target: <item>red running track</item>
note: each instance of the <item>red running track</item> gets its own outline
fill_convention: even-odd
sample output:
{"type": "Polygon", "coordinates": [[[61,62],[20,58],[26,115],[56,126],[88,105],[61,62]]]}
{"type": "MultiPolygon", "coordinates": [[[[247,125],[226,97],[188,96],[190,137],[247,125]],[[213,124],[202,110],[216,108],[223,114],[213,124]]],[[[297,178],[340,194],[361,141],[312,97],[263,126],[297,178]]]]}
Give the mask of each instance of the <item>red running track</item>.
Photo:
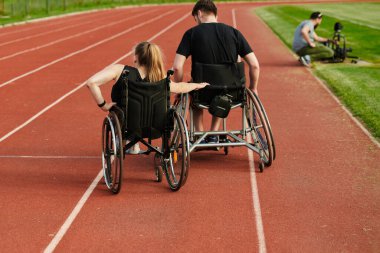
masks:
{"type": "MultiPolygon", "coordinates": [[[[170,192],[166,183],[153,183],[153,156],[128,156],[125,161],[124,185],[119,195],[111,196],[100,178],[100,128],[104,115],[95,105],[83,83],[91,75],[113,62],[132,63],[130,55],[133,45],[144,40],[152,40],[161,46],[166,56],[166,66],[170,67],[178,44],[185,30],[195,24],[189,15],[192,5],[155,6],[109,10],[74,15],[0,29],[0,98],[2,105],[0,127],[0,218],[0,246],[3,252],[49,252],[54,249],[58,252],[98,252],[113,249],[124,252],[148,251],[157,252],[172,250],[183,252],[380,252],[379,218],[380,192],[379,185],[380,149],[358,126],[311,73],[299,65],[292,54],[253,13],[252,9],[260,4],[219,4],[219,20],[232,25],[236,24],[250,42],[261,63],[261,74],[259,92],[271,121],[278,153],[274,164],[262,174],[256,172],[245,148],[231,148],[229,156],[209,151],[192,153],[190,173],[187,184],[177,193],[170,192]]],[[[229,126],[234,127],[235,122],[240,122],[240,114],[236,110],[230,117],[229,126]]],[[[104,94],[110,93],[110,85],[104,88],[104,94]]]]}

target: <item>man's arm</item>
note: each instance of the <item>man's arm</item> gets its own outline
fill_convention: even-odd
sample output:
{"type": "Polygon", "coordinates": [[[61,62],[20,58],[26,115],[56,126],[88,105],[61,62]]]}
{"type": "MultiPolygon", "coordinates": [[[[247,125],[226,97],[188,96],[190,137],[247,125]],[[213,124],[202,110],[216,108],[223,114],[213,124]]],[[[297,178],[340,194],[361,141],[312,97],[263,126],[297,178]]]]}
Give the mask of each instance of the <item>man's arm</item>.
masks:
{"type": "Polygon", "coordinates": [[[258,83],[260,70],[259,63],[254,53],[252,52],[243,57],[243,59],[247,62],[249,70],[249,78],[250,80],[249,87],[254,93],[258,94],[258,83]]]}
{"type": "Polygon", "coordinates": [[[329,39],[317,36],[316,32],[315,34],[314,32],[314,39],[319,42],[328,42],[329,40],[329,39]]]}
{"type": "Polygon", "coordinates": [[[308,25],[304,25],[304,26],[301,31],[302,36],[308,44],[311,47],[315,47],[315,45],[311,40],[309,36],[310,28],[308,25]]]}
{"type": "Polygon", "coordinates": [[[176,54],[173,65],[174,77],[174,81],[177,82],[182,82],[183,78],[183,70],[184,64],[186,60],[186,57],[182,55],[178,54],[176,54]]]}

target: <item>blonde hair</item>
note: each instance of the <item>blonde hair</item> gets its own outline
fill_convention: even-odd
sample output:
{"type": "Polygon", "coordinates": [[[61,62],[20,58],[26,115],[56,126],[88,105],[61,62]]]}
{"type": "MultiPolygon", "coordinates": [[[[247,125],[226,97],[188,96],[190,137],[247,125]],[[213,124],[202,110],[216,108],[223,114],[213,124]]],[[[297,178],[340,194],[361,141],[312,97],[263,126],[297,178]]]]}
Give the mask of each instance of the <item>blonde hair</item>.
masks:
{"type": "Polygon", "coordinates": [[[135,50],[135,54],[137,58],[140,65],[146,67],[147,74],[147,78],[149,82],[156,82],[161,80],[166,77],[162,54],[160,48],[156,44],[148,42],[141,42],[136,46],[135,50]]]}

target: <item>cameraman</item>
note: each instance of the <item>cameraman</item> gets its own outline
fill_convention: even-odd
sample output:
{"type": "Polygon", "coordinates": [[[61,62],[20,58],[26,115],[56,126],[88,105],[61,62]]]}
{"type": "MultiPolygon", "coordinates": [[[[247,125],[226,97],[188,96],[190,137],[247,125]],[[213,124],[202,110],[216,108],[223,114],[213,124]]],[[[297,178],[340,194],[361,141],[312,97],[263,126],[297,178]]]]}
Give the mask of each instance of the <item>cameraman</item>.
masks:
{"type": "Polygon", "coordinates": [[[300,62],[307,67],[311,67],[311,61],[317,60],[321,60],[331,58],[334,56],[334,51],[330,48],[326,46],[319,44],[314,43],[317,42],[326,42],[331,41],[327,38],[319,37],[315,32],[315,30],[322,21],[323,16],[321,12],[313,12],[308,20],[303,21],[296,29],[294,36],[293,44],[292,48],[295,53],[300,57],[300,62]]]}

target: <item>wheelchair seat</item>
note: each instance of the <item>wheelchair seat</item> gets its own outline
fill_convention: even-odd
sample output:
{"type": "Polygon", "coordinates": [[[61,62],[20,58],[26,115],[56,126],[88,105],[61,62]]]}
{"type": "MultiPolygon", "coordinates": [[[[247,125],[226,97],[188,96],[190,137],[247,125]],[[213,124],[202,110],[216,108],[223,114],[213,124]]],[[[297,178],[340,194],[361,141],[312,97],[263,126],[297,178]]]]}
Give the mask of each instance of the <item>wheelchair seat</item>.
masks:
{"type": "Polygon", "coordinates": [[[195,62],[192,66],[192,76],[193,82],[207,82],[211,85],[205,87],[204,89],[198,90],[191,92],[194,105],[198,105],[209,106],[211,101],[215,96],[228,94],[234,104],[243,102],[244,97],[244,93],[246,80],[244,70],[244,62],[220,64],[208,64],[195,62]]]}

